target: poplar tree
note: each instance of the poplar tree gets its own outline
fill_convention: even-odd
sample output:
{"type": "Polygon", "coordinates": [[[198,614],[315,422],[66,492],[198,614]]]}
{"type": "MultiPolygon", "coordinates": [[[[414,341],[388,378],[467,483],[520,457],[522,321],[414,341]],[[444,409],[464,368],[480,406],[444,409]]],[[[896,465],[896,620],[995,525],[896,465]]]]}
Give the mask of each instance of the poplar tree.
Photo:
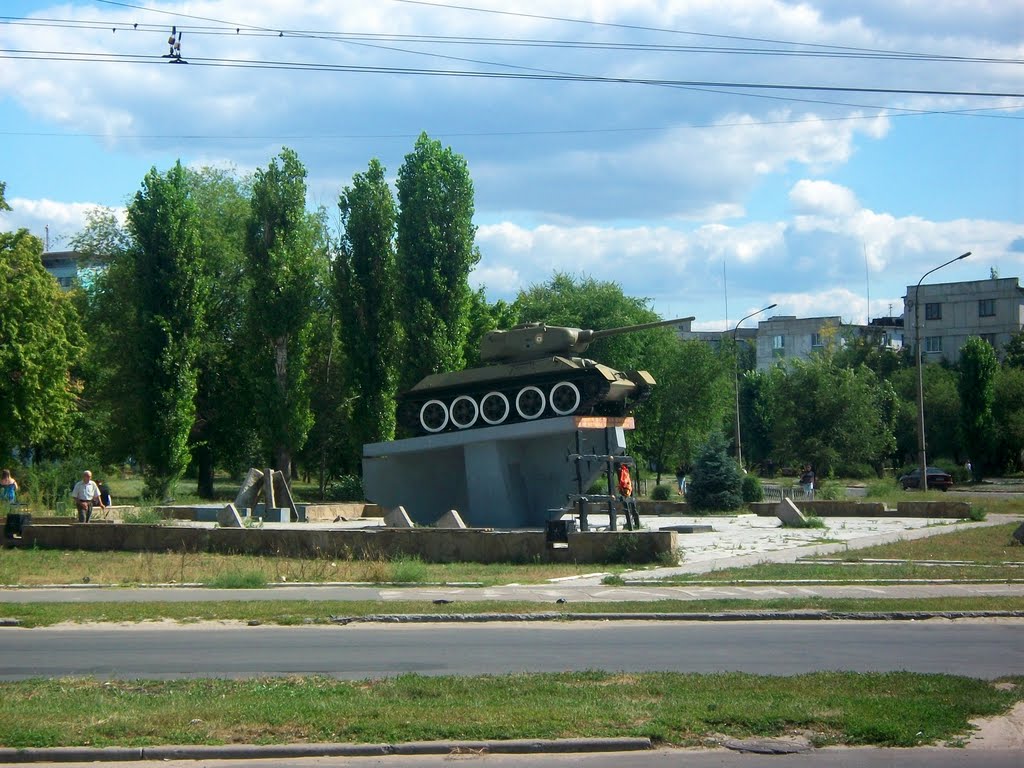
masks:
{"type": "Polygon", "coordinates": [[[124,352],[127,364],[136,371],[132,379],[139,388],[141,411],[138,415],[142,430],[142,455],[147,494],[159,498],[166,496],[186,469],[189,461],[189,435],[194,422],[197,381],[196,357],[201,341],[207,285],[203,278],[197,207],[189,192],[190,187],[186,171],[179,161],[164,176],[151,169],[128,209],[128,224],[134,240],[129,277],[135,306],[134,346],[124,352]]]}
{"type": "Polygon", "coordinates": [[[972,465],[973,478],[976,482],[981,480],[985,472],[993,469],[994,450],[996,439],[995,422],[993,416],[993,408],[995,400],[995,378],[998,364],[995,352],[991,345],[979,337],[970,337],[961,348],[959,367],[960,371],[959,388],[961,404],[961,427],[964,444],[972,465]]]}
{"type": "Polygon", "coordinates": [[[312,319],[315,312],[322,309],[322,292],[326,258],[320,221],[305,210],[306,170],[293,150],[286,148],[266,168],[257,170],[254,177],[246,244],[248,280],[251,287],[249,301],[249,328],[256,348],[253,354],[253,379],[256,396],[256,426],[276,468],[291,477],[293,453],[303,446],[312,423],[307,365],[312,319]]]}
{"type": "Polygon", "coordinates": [[[385,178],[385,169],[377,159],[372,159],[366,172],[355,175],[351,186],[346,186],[340,195],[339,206],[343,228],[340,251],[334,265],[337,304],[342,321],[347,355],[347,378],[353,395],[351,429],[355,445],[393,439],[395,431],[395,397],[398,375],[399,331],[396,302],[397,272],[395,249],[396,210],[393,196],[385,178]]]}
{"type": "Polygon", "coordinates": [[[474,211],[474,191],[465,158],[422,133],[399,169],[397,184],[400,210],[397,223],[397,257],[401,286],[400,317],[405,337],[401,379],[402,389],[407,388],[429,373],[462,369],[464,365],[464,349],[470,326],[470,289],[467,276],[480,257],[474,242],[476,228],[472,222],[474,211]]]}

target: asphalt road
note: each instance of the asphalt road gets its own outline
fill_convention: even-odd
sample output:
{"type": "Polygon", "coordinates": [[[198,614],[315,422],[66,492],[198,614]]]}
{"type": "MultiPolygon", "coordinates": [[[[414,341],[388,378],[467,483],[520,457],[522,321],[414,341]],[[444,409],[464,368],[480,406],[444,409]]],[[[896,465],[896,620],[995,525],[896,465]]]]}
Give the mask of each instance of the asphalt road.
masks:
{"type": "Polygon", "coordinates": [[[209,677],[238,678],[264,675],[319,674],[345,679],[364,679],[408,673],[465,675],[603,669],[613,671],[743,672],[789,675],[818,670],[907,671],[957,674],[989,679],[1024,672],[1024,620],[932,621],[914,622],[781,622],[677,623],[613,622],[374,625],[279,627],[139,625],[112,628],[108,625],[36,629],[0,628],[0,680],[83,675],[122,679],[209,677]]]}

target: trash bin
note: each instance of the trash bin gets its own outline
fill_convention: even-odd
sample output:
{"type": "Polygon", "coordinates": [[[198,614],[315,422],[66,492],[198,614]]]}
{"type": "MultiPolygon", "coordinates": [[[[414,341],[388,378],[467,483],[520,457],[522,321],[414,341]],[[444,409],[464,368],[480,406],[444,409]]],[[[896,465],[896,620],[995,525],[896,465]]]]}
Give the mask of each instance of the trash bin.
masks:
{"type": "Polygon", "coordinates": [[[32,518],[31,514],[23,513],[8,513],[6,517],[4,532],[5,538],[13,538],[22,536],[23,527],[30,524],[32,518]]]}
{"type": "Polygon", "coordinates": [[[577,521],[573,519],[557,519],[547,521],[546,538],[546,542],[550,544],[557,543],[568,543],[568,534],[578,532],[578,526],[577,521]]]}

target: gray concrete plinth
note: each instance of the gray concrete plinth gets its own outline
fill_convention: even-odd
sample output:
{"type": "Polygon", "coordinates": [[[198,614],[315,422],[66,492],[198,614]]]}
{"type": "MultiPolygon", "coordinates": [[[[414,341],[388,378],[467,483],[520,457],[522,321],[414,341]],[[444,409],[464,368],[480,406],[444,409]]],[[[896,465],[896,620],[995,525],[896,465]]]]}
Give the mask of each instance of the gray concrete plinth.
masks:
{"type": "MultiPolygon", "coordinates": [[[[576,434],[580,433],[580,455],[622,455],[626,453],[625,430],[633,428],[633,418],[567,416],[499,426],[436,434],[363,446],[363,483],[367,499],[386,508],[404,507],[413,521],[421,525],[430,525],[451,509],[458,509],[466,523],[473,527],[515,528],[545,526],[550,509],[567,509],[570,505],[569,495],[577,493],[576,463],[569,455],[577,453],[576,434]]],[[[579,465],[584,492],[607,467],[605,460],[582,460],[579,465]]]]}

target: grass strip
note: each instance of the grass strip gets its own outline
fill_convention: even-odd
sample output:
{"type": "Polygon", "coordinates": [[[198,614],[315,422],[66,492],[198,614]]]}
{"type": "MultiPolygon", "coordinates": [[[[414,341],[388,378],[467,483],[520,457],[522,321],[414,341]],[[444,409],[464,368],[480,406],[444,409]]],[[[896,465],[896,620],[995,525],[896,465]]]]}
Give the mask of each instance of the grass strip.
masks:
{"type": "MultiPolygon", "coordinates": [[[[679,574],[660,580],[660,584],[690,584],[694,582],[780,581],[801,580],[839,584],[869,579],[897,581],[903,579],[940,579],[964,582],[999,579],[1008,582],[1024,580],[1020,567],[1007,566],[1003,563],[1024,563],[1024,548],[1015,542],[1012,535],[1019,522],[1002,525],[956,531],[914,540],[907,540],[851,550],[841,555],[824,555],[819,557],[844,560],[844,564],[816,564],[813,557],[797,563],[765,563],[739,568],[726,568],[698,574],[679,574]],[[930,566],[912,562],[886,564],[861,562],[866,559],[887,559],[911,561],[971,561],[977,565],[930,566]]],[[[627,581],[634,574],[621,574],[627,581]]]]}
{"type": "Polygon", "coordinates": [[[501,563],[497,564],[463,563],[435,564],[408,557],[389,559],[348,559],[325,557],[304,558],[196,552],[147,552],[56,550],[16,548],[3,551],[0,561],[0,585],[80,584],[84,583],[129,586],[145,584],[196,583],[229,588],[259,587],[267,583],[327,582],[378,583],[460,583],[475,582],[488,586],[510,583],[543,583],[550,579],[599,572],[623,571],[625,566],[524,563],[501,563]]]}
{"type": "Polygon", "coordinates": [[[185,623],[205,621],[258,622],[267,624],[296,625],[307,623],[327,623],[334,617],[361,617],[384,614],[429,614],[442,616],[455,614],[620,613],[626,614],[675,613],[710,613],[763,611],[828,611],[836,613],[996,611],[1024,611],[1024,597],[981,596],[892,599],[852,599],[815,597],[760,600],[747,599],[572,602],[562,604],[530,602],[460,601],[440,605],[425,601],[248,601],[116,603],[112,602],[68,603],[0,603],[0,619],[18,619],[23,627],[44,627],[66,622],[93,622],[110,623],[170,620],[185,623]]]}
{"type": "Polygon", "coordinates": [[[247,680],[103,681],[92,679],[44,679],[0,684],[5,716],[0,719],[0,744],[11,747],[110,746],[189,744],[332,742],[375,743],[419,740],[593,737],[649,737],[658,745],[689,746],[712,744],[717,735],[737,737],[803,734],[819,745],[840,744],[910,747],[923,744],[956,742],[970,731],[969,719],[1004,713],[1024,696],[1024,678],[1007,679],[1015,685],[996,687],[988,682],[956,676],[907,673],[815,673],[783,678],[737,673],[711,674],[585,672],[473,677],[403,675],[395,678],[350,682],[321,677],[269,678],[247,680]]]}

